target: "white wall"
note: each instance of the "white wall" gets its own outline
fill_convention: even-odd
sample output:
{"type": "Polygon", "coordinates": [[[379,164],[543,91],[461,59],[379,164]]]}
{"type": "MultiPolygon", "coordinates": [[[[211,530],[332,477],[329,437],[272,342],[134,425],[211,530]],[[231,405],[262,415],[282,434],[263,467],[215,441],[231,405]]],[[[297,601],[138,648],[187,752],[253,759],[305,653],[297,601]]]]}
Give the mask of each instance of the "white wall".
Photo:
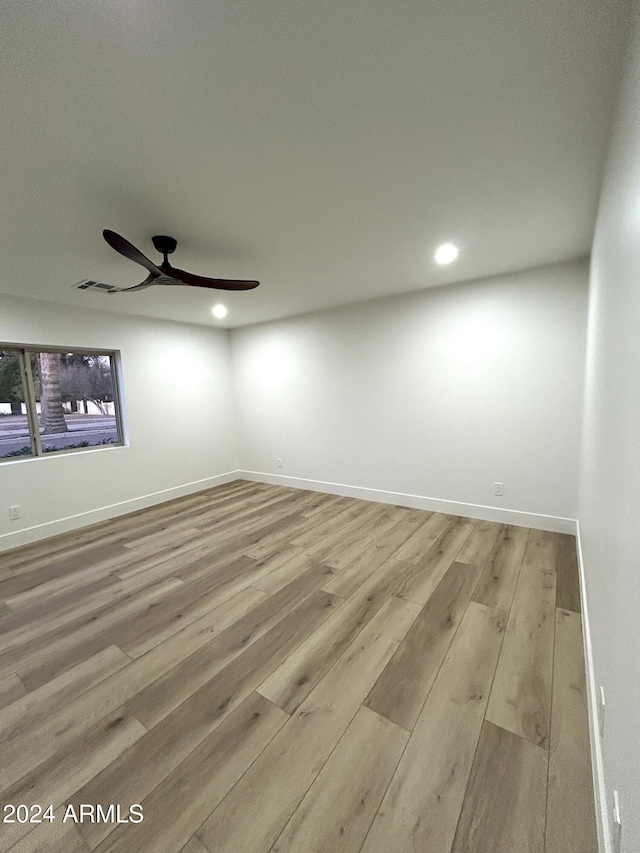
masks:
{"type": "Polygon", "coordinates": [[[459,511],[492,518],[468,505],[489,506],[545,515],[540,526],[550,526],[549,516],[576,518],[576,505],[587,302],[587,265],[583,261],[324,311],[233,331],[232,360],[239,429],[239,468],[250,471],[421,496],[466,504],[459,511]],[[504,482],[504,497],[494,497],[493,481],[504,482]],[[285,461],[281,472],[276,466],[278,456],[285,461]]]}
{"type": "Polygon", "coordinates": [[[607,810],[610,815],[614,788],[619,791],[623,823],[623,853],[636,853],[640,848],[640,205],[640,29],[636,26],[632,38],[625,85],[622,90],[617,127],[613,135],[602,193],[592,255],[583,456],[579,516],[595,669],[595,684],[605,686],[607,706],[603,747],[607,810]]]}
{"type": "MultiPolygon", "coordinates": [[[[549,527],[576,514],[579,421],[582,401],[587,269],[585,263],[574,263],[344,307],[234,331],[231,335],[240,469],[350,487],[363,496],[402,500],[404,495],[426,498],[426,505],[461,513],[549,527]],[[504,482],[504,497],[493,496],[493,481],[504,482]],[[276,468],[276,458],[284,458],[283,470],[276,468]]],[[[0,340],[19,343],[120,349],[122,356],[129,447],[0,463],[0,550],[169,497],[238,468],[227,331],[66,307],[0,296],[0,340]],[[9,522],[8,506],[21,505],[22,520],[9,522]],[[173,405],[178,392],[184,403],[173,405]]]]}
{"type": "Polygon", "coordinates": [[[124,399],[129,446],[0,463],[0,550],[13,546],[188,492],[191,484],[214,485],[205,481],[238,468],[230,380],[228,331],[68,307],[0,295],[0,342],[114,349],[121,351],[124,399]],[[22,520],[9,522],[8,506],[18,504],[22,507],[22,520]]]}

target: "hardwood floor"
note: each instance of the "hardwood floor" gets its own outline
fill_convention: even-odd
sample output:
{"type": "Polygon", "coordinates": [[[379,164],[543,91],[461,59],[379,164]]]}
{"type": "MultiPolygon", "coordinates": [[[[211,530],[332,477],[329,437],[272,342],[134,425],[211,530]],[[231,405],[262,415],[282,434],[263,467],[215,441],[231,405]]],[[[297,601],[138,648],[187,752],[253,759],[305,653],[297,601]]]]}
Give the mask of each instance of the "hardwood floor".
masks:
{"type": "Polygon", "coordinates": [[[244,481],[236,482],[4,554],[0,562],[0,804],[53,806],[54,822],[0,824],[0,851],[59,853],[406,853],[597,853],[590,761],[577,566],[573,537],[244,481]],[[143,822],[92,821],[98,803],[104,812],[118,804],[124,821],[132,804],[142,804],[143,822]]]}

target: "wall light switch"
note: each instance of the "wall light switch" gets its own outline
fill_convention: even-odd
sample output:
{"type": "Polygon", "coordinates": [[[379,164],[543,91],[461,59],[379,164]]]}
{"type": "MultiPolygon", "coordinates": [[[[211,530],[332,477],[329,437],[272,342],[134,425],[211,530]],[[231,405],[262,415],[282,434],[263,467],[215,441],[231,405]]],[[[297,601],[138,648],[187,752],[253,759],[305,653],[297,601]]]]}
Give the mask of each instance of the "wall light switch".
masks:
{"type": "Polygon", "coordinates": [[[9,517],[11,521],[17,520],[21,518],[21,511],[19,505],[9,507],[9,517]]]}
{"type": "Polygon", "coordinates": [[[280,469],[284,468],[283,467],[283,460],[282,458],[278,458],[277,461],[277,467],[280,469]]]}
{"type": "Polygon", "coordinates": [[[503,496],[503,483],[499,482],[495,482],[494,485],[494,494],[498,496],[503,496]]]}

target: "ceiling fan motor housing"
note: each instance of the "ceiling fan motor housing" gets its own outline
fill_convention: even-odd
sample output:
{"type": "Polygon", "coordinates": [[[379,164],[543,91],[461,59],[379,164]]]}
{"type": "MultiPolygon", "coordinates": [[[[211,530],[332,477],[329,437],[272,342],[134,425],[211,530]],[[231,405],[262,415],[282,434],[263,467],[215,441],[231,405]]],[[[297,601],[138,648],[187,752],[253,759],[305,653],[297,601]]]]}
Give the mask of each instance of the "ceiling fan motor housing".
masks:
{"type": "Polygon", "coordinates": [[[160,253],[168,255],[175,251],[177,244],[176,239],[163,235],[157,235],[152,237],[152,241],[155,248],[160,253]]]}

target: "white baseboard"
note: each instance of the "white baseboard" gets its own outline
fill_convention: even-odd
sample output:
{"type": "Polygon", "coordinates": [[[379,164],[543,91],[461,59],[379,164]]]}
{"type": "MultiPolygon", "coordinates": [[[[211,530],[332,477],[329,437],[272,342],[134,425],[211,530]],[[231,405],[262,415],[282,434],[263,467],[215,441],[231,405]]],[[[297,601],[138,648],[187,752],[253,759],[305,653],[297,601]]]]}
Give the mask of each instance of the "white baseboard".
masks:
{"type": "Polygon", "coordinates": [[[232,471],[186,484],[142,496],[118,503],[26,528],[0,536],[0,552],[64,533],[157,504],[230,482],[239,478],[239,471],[232,471]]]}
{"type": "Polygon", "coordinates": [[[253,481],[323,492],[343,496],[398,505],[514,525],[575,535],[576,531],[576,519],[566,518],[519,511],[495,507],[456,502],[428,497],[361,487],[258,472],[241,470],[238,477],[253,481]]]}
{"type": "Polygon", "coordinates": [[[599,849],[600,853],[612,853],[610,828],[602,749],[598,718],[598,692],[595,675],[586,588],[585,571],[580,533],[579,521],[576,521],[576,537],[579,571],[586,680],[594,790],[599,849]]]}
{"type": "Polygon", "coordinates": [[[428,497],[341,484],[250,471],[236,470],[114,504],[0,535],[0,553],[5,551],[157,504],[242,478],[253,481],[286,486],[433,511],[557,532],[576,534],[576,519],[544,515],[501,508],[456,502],[428,497]]]}

